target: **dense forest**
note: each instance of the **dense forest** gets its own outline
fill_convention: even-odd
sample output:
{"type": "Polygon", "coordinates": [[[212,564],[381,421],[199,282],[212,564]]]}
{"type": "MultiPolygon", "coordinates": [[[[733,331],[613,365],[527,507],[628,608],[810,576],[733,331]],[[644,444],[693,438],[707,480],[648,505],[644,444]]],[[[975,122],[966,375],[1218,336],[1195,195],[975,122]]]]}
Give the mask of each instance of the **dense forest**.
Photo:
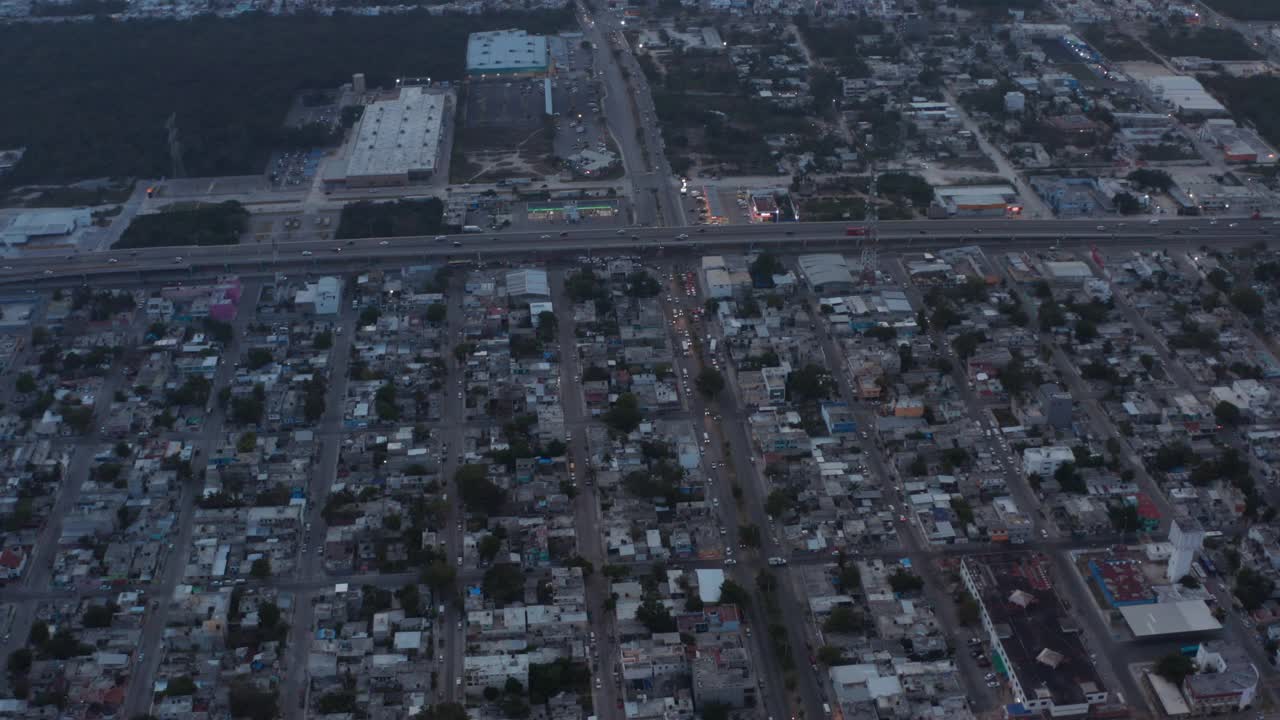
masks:
{"type": "Polygon", "coordinates": [[[371,202],[367,201],[348,203],[343,207],[336,235],[338,239],[377,237],[397,237],[431,235],[441,231],[444,205],[437,197],[418,200],[401,200],[389,202],[371,202]]]}
{"type": "Polygon", "coordinates": [[[164,123],[175,112],[189,176],[261,173],[274,146],[293,140],[280,126],[297,91],[336,86],[363,71],[371,87],[386,84],[403,74],[455,80],[463,75],[467,34],[481,30],[516,27],[539,33],[551,32],[572,22],[571,11],[436,17],[423,12],[386,16],[244,16],[232,19],[202,17],[187,21],[147,21],[0,25],[0,47],[6,48],[0,68],[0,86],[5,87],[5,109],[0,115],[0,147],[28,147],[26,157],[3,182],[10,184],[129,175],[156,177],[168,174],[169,164],[164,123]]]}
{"type": "Polygon", "coordinates": [[[193,245],[218,245],[237,244],[248,226],[249,213],[239,202],[229,201],[215,205],[170,210],[135,217],[114,247],[123,249],[193,245]]]}

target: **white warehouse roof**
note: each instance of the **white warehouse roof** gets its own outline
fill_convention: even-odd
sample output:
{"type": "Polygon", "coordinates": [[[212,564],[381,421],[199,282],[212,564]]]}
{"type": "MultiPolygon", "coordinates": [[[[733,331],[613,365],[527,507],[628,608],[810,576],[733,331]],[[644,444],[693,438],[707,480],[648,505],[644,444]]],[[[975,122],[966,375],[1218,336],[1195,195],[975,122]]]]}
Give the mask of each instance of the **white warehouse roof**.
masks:
{"type": "Polygon", "coordinates": [[[1210,631],[1221,629],[1222,625],[1214,618],[1206,603],[1200,600],[1188,600],[1176,602],[1125,606],[1119,609],[1131,631],[1139,639],[1175,634],[1210,631]]]}
{"type": "Polygon", "coordinates": [[[508,71],[545,69],[547,65],[548,49],[546,37],[529,34],[522,30],[500,30],[474,33],[469,36],[467,50],[467,72],[473,74],[508,71]]]}
{"type": "Polygon", "coordinates": [[[347,165],[347,178],[374,177],[424,172],[429,173],[435,170],[441,136],[444,107],[444,95],[424,92],[422,87],[404,87],[397,99],[375,102],[366,107],[361,120],[358,134],[347,165]]]}

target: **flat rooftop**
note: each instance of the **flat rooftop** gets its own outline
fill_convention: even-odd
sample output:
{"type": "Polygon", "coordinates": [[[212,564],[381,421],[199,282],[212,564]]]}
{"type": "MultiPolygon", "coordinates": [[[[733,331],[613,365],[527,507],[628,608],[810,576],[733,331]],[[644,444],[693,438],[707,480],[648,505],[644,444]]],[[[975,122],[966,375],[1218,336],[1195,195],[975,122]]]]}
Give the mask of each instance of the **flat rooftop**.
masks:
{"type": "Polygon", "coordinates": [[[441,138],[445,95],[428,93],[419,87],[405,87],[396,99],[376,102],[367,106],[360,122],[359,130],[346,167],[347,178],[371,177],[415,173],[429,173],[435,171],[441,138]]]}
{"type": "Polygon", "coordinates": [[[1001,641],[1009,662],[1009,670],[1016,674],[1025,693],[1032,698],[1047,691],[1056,706],[1087,703],[1086,693],[1102,692],[1104,687],[1071,619],[1053,589],[1047,565],[1037,553],[969,557],[964,561],[980,592],[982,602],[993,624],[1000,630],[1001,641]]]}
{"type": "Polygon", "coordinates": [[[1118,608],[1130,630],[1136,638],[1141,639],[1198,632],[1206,632],[1221,629],[1222,625],[1216,620],[1205,602],[1201,600],[1187,600],[1178,602],[1136,605],[1118,608]]]}
{"type": "Polygon", "coordinates": [[[545,36],[530,35],[521,30],[513,29],[473,33],[469,36],[467,50],[467,71],[472,74],[508,71],[546,69],[548,62],[548,46],[545,36]]]}

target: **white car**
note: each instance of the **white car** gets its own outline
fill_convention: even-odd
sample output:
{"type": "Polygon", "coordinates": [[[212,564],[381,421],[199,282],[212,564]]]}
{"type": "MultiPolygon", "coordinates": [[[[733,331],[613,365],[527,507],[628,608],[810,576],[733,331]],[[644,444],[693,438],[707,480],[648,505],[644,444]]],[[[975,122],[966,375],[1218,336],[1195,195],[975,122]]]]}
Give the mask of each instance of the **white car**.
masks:
{"type": "Polygon", "coordinates": [[[379,242],[380,247],[381,246],[385,246],[389,245],[389,241],[385,240],[383,240],[379,242]]]}

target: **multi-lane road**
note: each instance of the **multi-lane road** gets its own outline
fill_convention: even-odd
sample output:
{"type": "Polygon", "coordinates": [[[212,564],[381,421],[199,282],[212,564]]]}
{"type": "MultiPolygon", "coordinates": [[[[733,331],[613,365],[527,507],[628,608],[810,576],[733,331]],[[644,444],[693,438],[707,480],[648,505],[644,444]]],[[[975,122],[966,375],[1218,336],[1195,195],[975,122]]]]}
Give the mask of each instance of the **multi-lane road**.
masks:
{"type": "MultiPolygon", "coordinates": [[[[299,232],[297,241],[285,242],[138,249],[94,253],[34,252],[0,261],[0,285],[33,287],[40,284],[62,284],[70,280],[133,283],[197,273],[299,271],[333,272],[356,266],[523,256],[538,259],[596,253],[643,253],[652,255],[769,248],[781,251],[857,250],[873,240],[845,235],[847,223],[793,223],[664,228],[586,229],[557,232],[513,232],[341,240],[316,239],[299,232]]],[[[875,245],[882,250],[919,251],[962,243],[981,244],[990,248],[1026,249],[1054,242],[1094,244],[1104,248],[1112,244],[1142,242],[1158,247],[1212,245],[1263,240],[1280,231],[1280,220],[1218,220],[1198,218],[1172,218],[1153,224],[1145,220],[922,220],[879,223],[875,245]]]]}

